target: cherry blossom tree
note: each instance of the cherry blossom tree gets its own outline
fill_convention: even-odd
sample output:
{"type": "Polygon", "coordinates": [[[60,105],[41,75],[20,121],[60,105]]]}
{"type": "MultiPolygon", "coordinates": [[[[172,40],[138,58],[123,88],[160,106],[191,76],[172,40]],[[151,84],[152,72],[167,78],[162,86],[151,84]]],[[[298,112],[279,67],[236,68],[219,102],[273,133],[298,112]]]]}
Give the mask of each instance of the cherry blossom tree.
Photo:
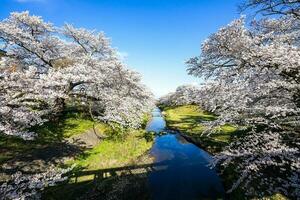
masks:
{"type": "Polygon", "coordinates": [[[187,104],[195,104],[199,103],[199,99],[201,95],[202,92],[200,87],[196,85],[184,85],[177,87],[175,92],[168,93],[168,94],[164,96],[159,99],[159,104],[166,106],[186,105],[187,104]]]}
{"type": "Polygon", "coordinates": [[[270,15],[292,15],[297,18],[300,19],[300,8],[299,10],[300,5],[300,1],[298,0],[247,0],[239,5],[239,7],[240,11],[244,11],[250,9],[254,9],[256,14],[261,14],[265,16],[270,15]]]}
{"type": "MultiPolygon", "coordinates": [[[[207,109],[219,115],[218,119],[209,124],[213,127],[228,123],[249,128],[248,132],[229,145],[224,151],[215,156],[214,164],[221,166],[222,173],[234,165],[234,172],[241,175],[227,192],[233,192],[237,187],[244,188],[248,196],[262,196],[279,192],[291,197],[298,197],[300,193],[300,154],[299,150],[300,144],[299,140],[300,126],[300,56],[299,39],[300,21],[296,13],[296,9],[286,10],[284,15],[279,18],[255,20],[247,27],[243,17],[236,20],[209,37],[202,46],[201,56],[192,58],[187,62],[189,74],[204,78],[210,82],[203,87],[201,100],[208,104],[207,109]],[[273,174],[267,173],[272,170],[273,174]]],[[[293,1],[286,1],[289,3],[283,8],[288,8],[293,1]]],[[[263,2],[267,3],[272,1],[249,1],[253,2],[263,2]]],[[[295,7],[299,10],[299,4],[295,3],[295,7]]]]}
{"type": "Polygon", "coordinates": [[[31,16],[28,11],[19,13],[13,13],[6,19],[0,22],[0,34],[1,52],[5,52],[1,62],[0,75],[0,96],[1,100],[0,111],[0,132],[12,135],[18,135],[28,139],[35,135],[28,132],[28,128],[42,123],[64,110],[66,103],[80,102],[93,115],[95,120],[102,120],[109,123],[117,123],[126,127],[138,127],[141,123],[143,114],[151,109],[153,105],[152,93],[142,84],[140,74],[128,69],[119,59],[116,50],[111,47],[109,40],[104,34],[80,28],[67,24],[61,28],[55,27],[50,23],[44,22],[42,18],[37,16],[31,16]]]}
{"type": "Polygon", "coordinates": [[[54,186],[67,180],[68,180],[68,174],[74,167],[74,166],[64,169],[57,169],[51,165],[46,172],[34,174],[24,174],[20,172],[16,172],[16,173],[12,175],[12,179],[11,180],[0,185],[0,193],[1,199],[39,199],[42,197],[41,193],[45,188],[50,186],[54,186]]]}

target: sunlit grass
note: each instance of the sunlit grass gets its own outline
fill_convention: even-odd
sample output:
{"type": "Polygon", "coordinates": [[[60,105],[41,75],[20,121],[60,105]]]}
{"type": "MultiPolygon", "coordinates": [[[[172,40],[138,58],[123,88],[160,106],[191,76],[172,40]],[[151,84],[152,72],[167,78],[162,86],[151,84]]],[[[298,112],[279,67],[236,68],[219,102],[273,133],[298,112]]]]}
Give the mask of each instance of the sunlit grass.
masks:
{"type": "Polygon", "coordinates": [[[87,151],[82,155],[78,157],[73,161],[69,162],[69,164],[75,164],[79,167],[81,167],[87,170],[104,169],[108,168],[119,167],[127,165],[134,164],[135,160],[147,152],[151,147],[153,142],[149,141],[147,142],[144,136],[144,131],[140,130],[132,130],[125,139],[119,140],[105,139],[98,145],[92,149],[87,151]]]}
{"type": "Polygon", "coordinates": [[[288,200],[288,198],[281,194],[275,194],[269,197],[264,197],[264,200],[288,200]]]}
{"type": "Polygon", "coordinates": [[[208,147],[207,150],[216,151],[220,151],[222,147],[229,143],[234,133],[236,133],[237,129],[236,127],[228,124],[215,128],[210,136],[206,136],[203,132],[208,128],[203,124],[206,122],[216,120],[217,116],[212,113],[202,110],[199,106],[193,105],[182,105],[184,106],[168,107],[164,108],[164,112],[166,121],[169,128],[178,130],[200,142],[204,146],[208,147]]]}
{"type": "Polygon", "coordinates": [[[65,120],[63,132],[63,136],[65,137],[69,137],[71,136],[80,134],[89,129],[93,127],[94,122],[90,120],[77,118],[71,118],[66,120],[65,120]]]}
{"type": "MultiPolygon", "coordinates": [[[[188,134],[201,135],[206,128],[203,124],[203,122],[212,121],[217,119],[217,116],[211,113],[205,111],[195,105],[186,105],[182,106],[172,107],[164,109],[165,116],[167,123],[170,128],[174,128],[188,134]]],[[[228,142],[230,138],[230,134],[236,131],[238,129],[231,125],[224,125],[215,129],[215,134],[212,135],[215,139],[224,142],[228,142]]]]}

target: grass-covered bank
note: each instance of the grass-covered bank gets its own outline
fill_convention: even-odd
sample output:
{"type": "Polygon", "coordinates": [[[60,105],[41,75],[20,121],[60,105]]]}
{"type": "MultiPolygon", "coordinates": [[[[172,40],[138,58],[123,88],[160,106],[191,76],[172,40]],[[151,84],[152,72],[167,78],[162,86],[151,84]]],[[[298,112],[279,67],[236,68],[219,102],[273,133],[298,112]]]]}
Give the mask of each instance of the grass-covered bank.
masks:
{"type": "Polygon", "coordinates": [[[144,138],[144,130],[133,130],[123,139],[104,139],[100,144],[78,156],[73,160],[68,162],[69,165],[76,164],[76,166],[84,169],[89,170],[103,169],[117,167],[134,164],[140,156],[144,155],[152,146],[152,142],[147,142],[144,138]]]}
{"type": "MultiPolygon", "coordinates": [[[[114,174],[110,174],[111,177],[101,180],[94,184],[94,175],[85,176],[81,174],[93,172],[97,174],[102,170],[110,171],[125,166],[135,166],[148,164],[152,164],[152,158],[148,156],[148,152],[152,145],[152,141],[147,139],[144,128],[150,119],[149,115],[145,116],[143,121],[142,128],[138,130],[126,129],[116,126],[113,128],[107,124],[93,121],[88,115],[79,112],[67,111],[56,120],[34,128],[34,131],[38,133],[36,140],[28,141],[15,137],[11,136],[0,135],[0,164],[1,168],[0,179],[0,183],[10,179],[10,175],[18,171],[29,173],[39,173],[48,169],[51,164],[57,167],[67,167],[76,164],[73,172],[79,176],[76,180],[72,177],[67,183],[51,188],[45,190],[44,198],[49,199],[74,199],[87,194],[97,187],[98,194],[101,199],[106,199],[105,195],[113,192],[122,196],[123,190],[132,190],[131,184],[140,187],[145,183],[145,173],[138,173],[133,176],[113,176],[114,174]],[[116,189],[116,185],[123,185],[123,189],[116,189]]],[[[128,173],[125,169],[122,174],[128,173]]],[[[115,173],[120,175],[120,171],[115,173]]]]}
{"type": "Polygon", "coordinates": [[[195,105],[183,105],[185,106],[165,107],[163,108],[163,112],[168,128],[181,131],[180,132],[184,135],[188,137],[203,148],[212,153],[221,151],[223,147],[227,145],[238,133],[237,128],[230,125],[225,125],[221,127],[214,133],[209,136],[201,135],[205,129],[205,127],[202,123],[206,121],[211,121],[217,119],[217,116],[211,113],[205,111],[195,105]]]}
{"type": "Polygon", "coordinates": [[[72,199],[77,198],[83,195],[86,198],[91,198],[96,196],[102,199],[108,198],[108,194],[118,195],[115,197],[117,198],[131,190],[138,186],[141,191],[147,187],[141,186],[145,183],[146,173],[143,169],[133,170],[129,169],[143,165],[152,164],[152,158],[148,156],[148,152],[152,145],[152,141],[146,141],[145,137],[145,132],[142,130],[132,130],[122,139],[106,138],[98,145],[91,149],[84,152],[66,163],[68,166],[76,164],[76,167],[74,171],[74,178],[71,178],[66,184],[47,189],[44,195],[48,199],[60,199],[62,196],[65,199],[72,199]],[[124,167],[124,170],[119,169],[124,167]]]}

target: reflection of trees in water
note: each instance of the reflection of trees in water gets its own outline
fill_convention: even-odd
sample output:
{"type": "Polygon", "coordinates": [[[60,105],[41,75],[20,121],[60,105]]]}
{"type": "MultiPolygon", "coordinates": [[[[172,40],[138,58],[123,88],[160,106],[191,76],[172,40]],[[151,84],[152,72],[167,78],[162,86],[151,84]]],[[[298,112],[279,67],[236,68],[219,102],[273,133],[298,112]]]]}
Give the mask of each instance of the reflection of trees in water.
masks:
{"type": "Polygon", "coordinates": [[[176,134],[175,136],[179,143],[182,144],[189,144],[189,142],[183,137],[179,134],[176,134]]]}
{"type": "Polygon", "coordinates": [[[144,138],[145,138],[147,142],[153,141],[155,138],[156,137],[162,136],[168,134],[168,132],[164,131],[157,132],[153,131],[147,131],[146,133],[145,131],[144,138]]]}
{"type": "Polygon", "coordinates": [[[152,117],[162,117],[161,112],[152,112],[152,117]]]}

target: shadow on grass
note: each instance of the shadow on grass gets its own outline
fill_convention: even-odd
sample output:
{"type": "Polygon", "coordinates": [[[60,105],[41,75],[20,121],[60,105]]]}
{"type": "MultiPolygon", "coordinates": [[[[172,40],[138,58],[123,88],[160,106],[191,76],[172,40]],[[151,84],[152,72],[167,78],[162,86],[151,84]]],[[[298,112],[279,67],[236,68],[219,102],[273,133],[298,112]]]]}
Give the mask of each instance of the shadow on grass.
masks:
{"type": "Polygon", "coordinates": [[[43,196],[46,199],[105,199],[126,199],[130,200],[139,199],[139,200],[150,199],[149,186],[148,188],[147,180],[148,174],[153,171],[157,171],[164,170],[168,168],[167,162],[161,162],[161,163],[137,165],[113,168],[96,170],[90,170],[78,169],[73,171],[70,175],[70,179],[67,183],[53,187],[48,188],[44,193],[43,196]]]}
{"type": "Polygon", "coordinates": [[[201,134],[197,134],[186,132],[182,132],[183,137],[184,137],[189,141],[193,143],[212,154],[218,153],[222,151],[224,147],[229,146],[227,145],[234,141],[238,138],[243,137],[250,130],[236,130],[229,133],[228,133],[221,131],[210,136],[201,136],[201,134]],[[219,140],[219,138],[227,138],[225,139],[219,140]]]}
{"type": "Polygon", "coordinates": [[[47,122],[41,126],[32,128],[30,131],[38,132],[38,137],[32,141],[26,141],[17,137],[0,134],[0,182],[5,181],[14,173],[17,171],[21,171],[24,173],[36,173],[45,171],[49,165],[56,165],[60,163],[63,158],[70,157],[83,153],[86,148],[83,148],[84,145],[80,145],[79,141],[71,143],[65,141],[66,136],[64,131],[69,130],[71,132],[80,126],[80,124],[72,123],[72,120],[88,120],[88,118],[74,110],[67,110],[59,117],[53,121],[47,122]]]}
{"type": "Polygon", "coordinates": [[[185,116],[180,119],[180,122],[176,120],[167,120],[167,126],[171,129],[178,131],[189,141],[195,144],[201,148],[213,154],[222,151],[223,148],[238,138],[243,136],[250,130],[241,130],[237,128],[233,128],[233,127],[229,125],[225,125],[215,132],[210,135],[202,134],[206,127],[201,123],[215,120],[214,116],[207,117],[197,116],[185,116]],[[229,127],[229,130],[226,130],[226,127],[229,127]]]}
{"type": "Polygon", "coordinates": [[[209,134],[203,134],[206,128],[204,123],[216,120],[219,117],[213,113],[199,109],[196,105],[189,105],[185,106],[179,106],[164,108],[167,115],[166,117],[167,125],[169,128],[180,132],[187,140],[193,143],[211,153],[215,153],[219,152],[226,146],[237,138],[242,136],[249,131],[247,130],[240,130],[240,128],[237,128],[228,124],[215,129],[213,133],[209,134]]]}
{"type": "Polygon", "coordinates": [[[186,127],[186,129],[190,129],[191,130],[196,128],[200,126],[199,125],[201,126],[201,123],[203,123],[216,120],[216,116],[213,115],[208,113],[208,114],[199,115],[195,116],[186,114],[187,115],[181,115],[179,119],[172,119],[168,118],[167,121],[167,125],[170,127],[176,127],[177,125],[186,127]]]}
{"type": "Polygon", "coordinates": [[[54,142],[54,143],[62,141],[65,138],[70,136],[72,135],[66,135],[67,131],[71,131],[76,133],[82,131],[80,126],[83,124],[87,124],[88,123],[89,128],[92,128],[92,123],[93,123],[89,116],[83,113],[81,113],[74,109],[70,108],[69,108],[61,114],[57,118],[45,123],[41,126],[37,126],[32,128],[31,131],[38,133],[38,138],[35,140],[39,143],[49,143],[54,142]]]}
{"type": "Polygon", "coordinates": [[[62,143],[57,143],[49,145],[43,146],[38,147],[34,146],[33,149],[26,149],[22,152],[20,149],[18,152],[14,152],[14,157],[5,161],[1,166],[0,171],[0,182],[5,181],[5,177],[8,178],[12,174],[17,173],[15,172],[20,171],[25,174],[31,174],[44,172],[51,165],[56,165],[61,164],[62,159],[68,157],[72,157],[76,155],[80,154],[85,150],[75,145],[68,143],[60,142],[62,143]]]}

